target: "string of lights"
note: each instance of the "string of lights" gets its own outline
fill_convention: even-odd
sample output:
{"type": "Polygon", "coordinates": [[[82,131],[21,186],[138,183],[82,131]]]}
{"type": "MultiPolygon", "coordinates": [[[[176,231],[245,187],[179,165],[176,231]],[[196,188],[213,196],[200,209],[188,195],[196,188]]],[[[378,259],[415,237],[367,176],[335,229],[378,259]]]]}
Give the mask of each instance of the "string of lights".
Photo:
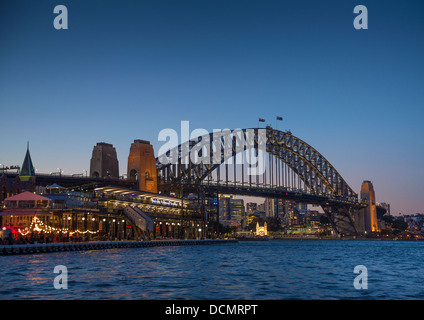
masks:
{"type": "Polygon", "coordinates": [[[48,233],[63,232],[67,232],[71,235],[78,234],[87,234],[85,233],[95,234],[99,232],[100,231],[89,231],[91,230],[82,231],[78,229],[74,231],[71,231],[67,228],[57,228],[44,224],[38,217],[34,216],[29,227],[24,232],[20,229],[18,229],[18,231],[21,235],[25,236],[32,232],[41,232],[48,233]]]}

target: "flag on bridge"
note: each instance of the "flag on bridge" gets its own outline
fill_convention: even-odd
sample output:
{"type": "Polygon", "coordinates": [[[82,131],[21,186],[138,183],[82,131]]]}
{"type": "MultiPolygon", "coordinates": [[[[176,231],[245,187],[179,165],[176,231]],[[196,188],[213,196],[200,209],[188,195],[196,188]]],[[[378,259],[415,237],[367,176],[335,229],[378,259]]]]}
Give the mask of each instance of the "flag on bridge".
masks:
{"type": "Polygon", "coordinates": [[[265,119],[259,118],[258,121],[261,122],[265,122],[265,119]]]}
{"type": "Polygon", "coordinates": [[[283,120],[283,118],[279,116],[275,117],[278,119],[276,120],[283,120]]]}

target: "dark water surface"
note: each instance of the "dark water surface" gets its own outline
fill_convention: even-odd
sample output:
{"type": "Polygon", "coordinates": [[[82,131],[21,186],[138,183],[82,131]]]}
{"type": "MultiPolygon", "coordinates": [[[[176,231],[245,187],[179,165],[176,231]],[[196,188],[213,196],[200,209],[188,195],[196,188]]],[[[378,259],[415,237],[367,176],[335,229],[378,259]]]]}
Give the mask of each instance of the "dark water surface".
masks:
{"type": "Polygon", "coordinates": [[[424,299],[424,242],[378,241],[273,240],[265,242],[242,242],[229,244],[122,249],[9,256],[0,256],[0,299],[134,299],[252,299],[256,300],[299,299],[424,299]],[[53,271],[56,265],[66,265],[68,273],[68,289],[55,290],[53,282],[57,275],[53,271]],[[352,283],[358,275],[353,272],[356,265],[365,265],[368,272],[368,289],[356,290],[352,283]]]}

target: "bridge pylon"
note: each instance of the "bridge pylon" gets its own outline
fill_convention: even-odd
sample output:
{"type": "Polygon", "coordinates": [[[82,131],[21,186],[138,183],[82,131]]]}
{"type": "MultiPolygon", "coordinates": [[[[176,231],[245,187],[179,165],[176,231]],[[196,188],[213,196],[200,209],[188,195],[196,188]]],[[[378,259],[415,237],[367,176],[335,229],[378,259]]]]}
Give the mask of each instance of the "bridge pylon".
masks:
{"type": "Polygon", "coordinates": [[[127,176],[129,180],[138,180],[138,189],[147,192],[158,193],[157,179],[156,160],[154,156],[154,151],[152,146],[149,141],[141,140],[135,140],[131,145],[130,151],[128,159],[127,176]]]}

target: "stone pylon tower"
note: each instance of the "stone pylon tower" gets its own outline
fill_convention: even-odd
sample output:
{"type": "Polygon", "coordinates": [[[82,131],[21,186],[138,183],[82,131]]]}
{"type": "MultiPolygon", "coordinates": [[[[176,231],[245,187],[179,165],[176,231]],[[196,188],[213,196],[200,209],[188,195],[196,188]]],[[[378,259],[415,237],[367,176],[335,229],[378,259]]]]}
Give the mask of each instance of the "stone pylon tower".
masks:
{"type": "Polygon", "coordinates": [[[119,163],[117,157],[116,149],[115,149],[112,144],[101,142],[96,144],[93,149],[92,156],[90,164],[90,177],[109,178],[119,178],[119,163]]]}
{"type": "Polygon", "coordinates": [[[159,192],[158,191],[157,184],[157,176],[156,161],[153,148],[149,141],[141,140],[135,140],[131,145],[128,161],[127,173],[128,179],[134,180],[138,180],[138,184],[139,190],[144,191],[155,193],[159,192]]]}
{"type": "Polygon", "coordinates": [[[370,205],[366,209],[362,209],[363,213],[363,218],[364,230],[368,232],[374,231],[379,232],[380,230],[378,225],[376,207],[376,200],[373,185],[370,181],[365,180],[362,184],[361,189],[360,195],[362,200],[366,199],[370,205]]]}

